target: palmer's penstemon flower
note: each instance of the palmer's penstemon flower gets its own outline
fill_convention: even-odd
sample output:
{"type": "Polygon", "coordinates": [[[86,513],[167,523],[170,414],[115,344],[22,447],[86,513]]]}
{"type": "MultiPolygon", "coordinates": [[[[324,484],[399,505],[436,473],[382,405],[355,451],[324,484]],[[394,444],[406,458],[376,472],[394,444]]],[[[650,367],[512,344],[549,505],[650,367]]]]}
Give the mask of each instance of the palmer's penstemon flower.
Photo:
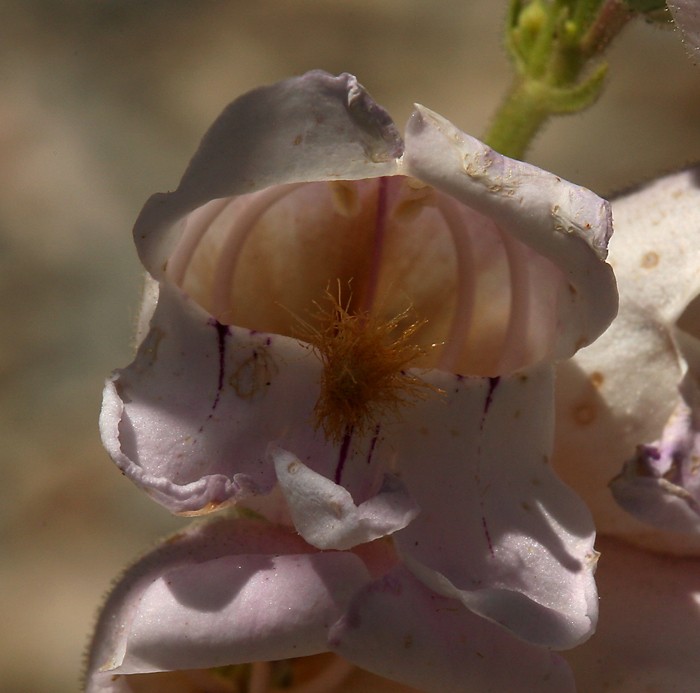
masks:
{"type": "Polygon", "coordinates": [[[615,230],[608,255],[619,282],[620,313],[602,338],[557,368],[557,429],[553,463],[557,471],[582,494],[592,510],[599,536],[596,545],[603,554],[597,576],[601,597],[600,627],[593,638],[567,655],[581,689],[593,693],[635,693],[648,689],[674,693],[695,693],[700,675],[700,661],[689,654],[700,640],[700,558],[697,449],[700,436],[697,394],[700,381],[700,347],[697,309],[687,309],[700,292],[700,185],[700,170],[696,167],[655,180],[612,202],[615,230]]]}
{"type": "Polygon", "coordinates": [[[137,357],[107,382],[100,425],[105,446],[121,470],[168,510],[185,515],[204,515],[234,505],[249,510],[200,520],[137,563],[120,581],[102,611],[89,657],[87,691],[117,693],[160,690],[167,672],[183,672],[192,690],[235,690],[239,676],[247,677],[249,692],[269,690],[272,668],[257,664],[332,652],[342,657],[308,682],[287,670],[289,690],[331,690],[349,663],[423,691],[574,692],[572,673],[554,649],[571,648],[589,637],[596,623],[594,527],[584,503],[554,475],[549,463],[553,428],[553,364],[595,340],[616,313],[616,282],[604,260],[611,227],[607,202],[536,167],[503,157],[423,107],[416,107],[402,139],[392,121],[351,76],[313,72],[247,93],[227,107],[204,138],[176,192],[155,195],[145,204],[133,234],[148,274],[137,357]]]}
{"type": "MultiPolygon", "coordinates": [[[[650,182],[612,202],[615,230],[608,257],[619,281],[620,311],[608,331],[595,343],[558,367],[556,440],[553,461],[556,470],[581,493],[591,508],[599,534],[597,544],[603,555],[597,577],[601,599],[600,626],[593,639],[567,654],[581,689],[593,693],[660,691],[667,693],[696,693],[700,676],[700,659],[691,655],[700,640],[700,494],[698,454],[700,445],[700,335],[697,297],[700,293],[700,170],[697,166],[650,182]]],[[[700,6],[696,0],[672,0],[667,3],[687,48],[697,64],[700,47],[700,6]]]]}
{"type": "Polygon", "coordinates": [[[700,344],[697,327],[690,321],[677,324],[687,307],[700,291],[700,228],[696,217],[700,202],[697,184],[698,170],[694,168],[662,178],[614,202],[616,233],[610,245],[610,261],[615,270],[620,290],[620,313],[609,329],[597,342],[560,367],[558,385],[558,430],[556,452],[566,478],[583,494],[595,515],[599,532],[616,534],[643,546],[665,550],[698,550],[700,543],[689,535],[700,533],[700,380],[700,344]],[[678,532],[675,540],[651,527],[678,532]]]}

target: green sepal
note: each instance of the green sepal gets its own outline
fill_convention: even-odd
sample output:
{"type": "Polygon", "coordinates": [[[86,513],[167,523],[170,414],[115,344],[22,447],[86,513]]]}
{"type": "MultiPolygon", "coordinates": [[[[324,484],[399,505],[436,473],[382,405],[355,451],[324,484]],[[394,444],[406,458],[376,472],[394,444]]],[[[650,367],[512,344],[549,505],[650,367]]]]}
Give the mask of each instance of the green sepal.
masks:
{"type": "Polygon", "coordinates": [[[558,88],[554,87],[547,87],[542,94],[542,103],[547,110],[555,114],[575,113],[588,107],[593,104],[600,94],[608,69],[608,63],[601,63],[586,80],[581,83],[571,87],[558,88]]]}
{"type": "Polygon", "coordinates": [[[523,7],[521,1],[517,0],[512,3],[506,30],[507,47],[519,74],[524,75],[529,73],[529,65],[531,57],[543,28],[548,21],[548,7],[540,0],[535,0],[523,7]]]}
{"type": "Polygon", "coordinates": [[[640,9],[655,9],[666,4],[660,0],[509,0],[505,27],[506,45],[517,74],[509,94],[497,112],[484,138],[485,142],[507,156],[522,158],[527,147],[546,120],[553,115],[574,113],[590,106],[600,95],[607,72],[607,64],[598,64],[581,82],[581,75],[595,57],[600,55],[611,41],[640,9]]]}

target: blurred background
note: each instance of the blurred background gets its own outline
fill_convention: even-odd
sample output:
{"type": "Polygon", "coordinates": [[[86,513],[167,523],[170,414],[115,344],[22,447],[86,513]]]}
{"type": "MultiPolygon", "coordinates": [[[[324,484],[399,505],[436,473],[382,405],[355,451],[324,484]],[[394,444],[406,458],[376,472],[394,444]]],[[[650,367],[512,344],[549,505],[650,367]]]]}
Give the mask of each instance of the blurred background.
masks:
{"type": "MultiPolygon", "coordinates": [[[[159,536],[182,523],[141,494],[120,475],[101,447],[96,427],[102,382],[112,369],[130,362],[132,329],[141,273],[129,232],[141,205],[151,193],[174,188],[201,135],[226,102],[252,87],[319,67],[333,73],[352,71],[401,125],[417,100],[478,137],[506,89],[511,78],[500,35],[506,0],[2,0],[0,13],[0,438],[2,442],[0,500],[0,689],[3,693],[76,692],[82,657],[94,616],[107,589],[120,570],[159,536]]],[[[700,159],[700,71],[691,64],[675,34],[637,21],[613,46],[608,88],[599,104],[584,114],[556,120],[539,138],[529,157],[532,162],[604,195],[700,159]]]]}

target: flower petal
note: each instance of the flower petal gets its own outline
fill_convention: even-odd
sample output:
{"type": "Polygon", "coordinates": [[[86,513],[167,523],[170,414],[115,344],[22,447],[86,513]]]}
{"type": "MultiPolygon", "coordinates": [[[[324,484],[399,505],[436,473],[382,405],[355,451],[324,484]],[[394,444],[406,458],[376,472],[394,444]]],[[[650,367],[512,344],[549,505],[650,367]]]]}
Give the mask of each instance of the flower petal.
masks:
{"type": "Polygon", "coordinates": [[[554,466],[565,481],[579,490],[593,511],[599,532],[614,533],[642,545],[665,550],[698,553],[700,543],[695,537],[660,533],[619,508],[606,485],[635,454],[636,447],[657,441],[681,401],[679,387],[688,372],[697,380],[698,340],[673,325],[700,290],[700,229],[694,219],[700,200],[700,190],[696,183],[699,169],[695,168],[657,180],[613,203],[616,231],[610,245],[609,259],[616,272],[621,295],[620,313],[608,330],[596,343],[580,351],[572,361],[558,366],[557,389],[557,421],[554,466]]]}
{"type": "Polygon", "coordinates": [[[196,565],[166,571],[150,585],[141,598],[129,630],[124,657],[118,666],[110,666],[105,670],[124,674],[217,666],[316,654],[326,650],[327,629],[340,615],[343,603],[370,577],[360,559],[346,551],[319,554],[275,556],[259,555],[227,556],[196,565]]]}
{"type": "Polygon", "coordinates": [[[562,180],[533,166],[502,156],[477,140],[461,132],[445,119],[420,105],[407,124],[404,172],[432,185],[492,220],[504,231],[550,261],[560,271],[561,282],[545,275],[543,279],[556,297],[555,305],[559,334],[553,357],[561,359],[570,357],[579,348],[594,341],[609,324],[616,313],[617,299],[614,276],[610,267],[603,262],[612,228],[609,204],[590,191],[562,180]]]}
{"type": "Polygon", "coordinates": [[[634,457],[626,463],[621,474],[611,481],[610,488],[618,504],[633,515],[663,530],[700,534],[700,432],[698,426],[700,415],[698,404],[698,388],[692,377],[686,376],[682,388],[682,398],[665,426],[661,439],[650,444],[639,446],[634,457]]]}
{"type": "Polygon", "coordinates": [[[194,527],[171,539],[128,570],[115,589],[102,612],[91,651],[87,691],[108,690],[119,675],[215,666],[312,654],[327,650],[327,630],[339,617],[352,595],[371,578],[362,560],[350,552],[317,553],[291,532],[259,521],[223,520],[194,527]]]}
{"type": "Polygon", "coordinates": [[[218,324],[173,286],[163,285],[150,331],[131,366],[116,372],[106,386],[100,426],[105,448],[125,474],[173,512],[193,512],[257,493],[268,493],[275,484],[274,469],[266,462],[265,451],[270,440],[283,437],[286,429],[305,424],[313,407],[318,362],[294,340],[218,324]]]}
{"type": "Polygon", "coordinates": [[[553,465],[561,477],[579,491],[592,509],[599,531],[636,534],[645,531],[644,526],[617,506],[607,486],[612,477],[620,471],[624,462],[633,456],[637,445],[657,439],[679,399],[677,385],[682,377],[682,364],[671,333],[649,312],[623,300],[619,315],[607,332],[593,345],[580,351],[573,360],[559,365],[557,371],[556,403],[557,407],[556,432],[553,465]]]}
{"type": "Polygon", "coordinates": [[[659,321],[669,325],[677,320],[688,305],[700,292],[700,226],[697,222],[697,211],[700,204],[700,166],[663,177],[613,202],[615,233],[610,243],[609,260],[615,271],[621,296],[658,316],[659,321]]]}
{"type": "Polygon", "coordinates": [[[678,26],[682,33],[684,42],[689,53],[697,63],[700,52],[700,8],[695,0],[668,0],[667,4],[673,16],[674,22],[678,26]]]}
{"type": "Polygon", "coordinates": [[[345,550],[393,533],[409,524],[419,511],[404,485],[397,477],[387,474],[383,485],[377,494],[358,506],[346,489],[310,469],[291,453],[280,448],[275,448],[269,453],[273,459],[277,477],[286,498],[295,527],[305,540],[319,549],[345,550]]]}
{"type": "MultiPolygon", "coordinates": [[[[318,397],[321,365],[311,349],[291,338],[222,325],[211,318],[180,290],[167,283],[161,286],[159,302],[148,334],[131,366],[117,371],[106,385],[100,422],[103,444],[118,466],[132,480],[173,513],[194,514],[210,512],[223,505],[270,493],[276,482],[274,467],[266,454],[269,441],[278,441],[317,472],[329,478],[339,478],[359,504],[375,495],[381,484],[389,451],[379,433],[365,440],[348,440],[346,445],[327,442],[321,430],[317,433],[309,423],[318,397]]],[[[270,519],[276,519],[280,498],[269,507],[270,519]]]]}
{"type": "Polygon", "coordinates": [[[635,693],[657,691],[665,693],[696,693],[700,676],[700,659],[695,654],[695,644],[700,641],[700,560],[653,554],[608,537],[599,537],[598,546],[602,553],[599,568],[596,575],[601,597],[601,616],[597,632],[587,643],[564,654],[573,669],[580,690],[589,693],[635,693]]]}
{"type": "Polygon", "coordinates": [[[249,92],[230,104],[206,133],[177,190],[171,193],[154,195],[146,203],[135,225],[134,237],[140,258],[149,272],[158,279],[162,277],[169,257],[182,232],[182,227],[177,222],[190,212],[212,200],[256,191],[278,184],[318,180],[357,179],[391,175],[396,172],[396,161],[403,151],[403,143],[395,126],[386,112],[375,103],[353,76],[346,74],[335,77],[321,71],[312,71],[300,77],[291,78],[249,92]]]}
{"type": "Polygon", "coordinates": [[[345,616],[332,628],[330,639],[333,649],[344,657],[364,668],[394,680],[406,683],[428,693],[462,693],[466,691],[497,691],[501,693],[574,693],[575,687],[571,671],[560,656],[547,650],[521,642],[488,621],[472,613],[455,600],[438,595],[428,589],[404,568],[399,567],[379,580],[369,584],[358,593],[345,616]]]}
{"type": "Polygon", "coordinates": [[[590,635],[596,621],[597,603],[593,573],[596,555],[593,549],[594,530],[589,512],[577,496],[559,480],[548,464],[552,429],[552,371],[547,364],[504,378],[466,378],[431,372],[425,379],[447,392],[447,400],[426,402],[419,413],[407,412],[405,424],[397,433],[398,463],[404,480],[422,511],[407,528],[396,533],[394,541],[410,569],[434,591],[459,600],[471,610],[499,624],[527,641],[556,648],[572,647],[590,635]]]}

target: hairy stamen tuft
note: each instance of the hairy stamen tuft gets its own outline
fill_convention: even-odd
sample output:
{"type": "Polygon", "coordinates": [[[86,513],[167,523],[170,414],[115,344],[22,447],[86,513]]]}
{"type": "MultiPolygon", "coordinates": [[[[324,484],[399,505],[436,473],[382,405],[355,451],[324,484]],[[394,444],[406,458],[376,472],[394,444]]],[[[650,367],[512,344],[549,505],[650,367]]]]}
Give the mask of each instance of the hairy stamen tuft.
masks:
{"type": "Polygon", "coordinates": [[[380,420],[401,420],[401,407],[414,404],[442,391],[427,383],[418,376],[408,371],[428,350],[411,342],[411,337],[428,321],[416,319],[396,337],[395,332],[401,323],[412,315],[410,308],[386,322],[376,316],[365,313],[354,314],[349,311],[350,299],[343,306],[339,284],[337,298],[328,289],[325,296],[330,306],[322,307],[316,302],[317,313],[313,315],[319,327],[315,328],[300,319],[303,329],[298,336],[308,342],[324,364],[319,398],[313,412],[313,426],[323,430],[327,440],[339,443],[350,430],[361,436],[368,434],[380,420]]]}

